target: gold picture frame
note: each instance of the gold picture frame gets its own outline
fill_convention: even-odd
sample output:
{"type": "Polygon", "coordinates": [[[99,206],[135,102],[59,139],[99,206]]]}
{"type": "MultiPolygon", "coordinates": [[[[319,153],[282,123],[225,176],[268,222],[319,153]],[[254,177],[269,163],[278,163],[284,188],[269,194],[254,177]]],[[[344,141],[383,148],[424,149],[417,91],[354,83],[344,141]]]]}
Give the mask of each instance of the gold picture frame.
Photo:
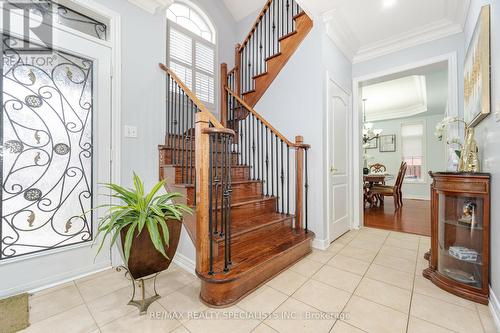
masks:
{"type": "Polygon", "coordinates": [[[491,86],[490,79],[491,75],[490,66],[491,62],[490,57],[490,5],[481,7],[481,11],[470,42],[465,59],[464,68],[464,120],[473,128],[491,113],[491,86]]]}

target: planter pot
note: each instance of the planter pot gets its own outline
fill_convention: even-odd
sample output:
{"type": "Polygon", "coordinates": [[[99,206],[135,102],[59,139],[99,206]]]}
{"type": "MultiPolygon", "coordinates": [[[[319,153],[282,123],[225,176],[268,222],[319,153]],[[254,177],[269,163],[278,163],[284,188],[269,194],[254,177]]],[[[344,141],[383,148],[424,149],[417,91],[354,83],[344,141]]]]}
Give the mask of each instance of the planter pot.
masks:
{"type": "MultiPolygon", "coordinates": [[[[128,263],[125,263],[125,265],[134,279],[137,280],[165,270],[169,267],[177,249],[180,237],[182,222],[177,220],[166,220],[169,231],[169,246],[164,248],[168,258],[167,260],[161,253],[156,250],[151,240],[147,227],[144,227],[140,235],[136,230],[132,244],[128,263]]],[[[122,258],[124,251],[123,246],[128,228],[124,228],[121,232],[121,248],[122,258]]],[[[160,227],[160,232],[162,238],[163,234],[160,227]]]]}

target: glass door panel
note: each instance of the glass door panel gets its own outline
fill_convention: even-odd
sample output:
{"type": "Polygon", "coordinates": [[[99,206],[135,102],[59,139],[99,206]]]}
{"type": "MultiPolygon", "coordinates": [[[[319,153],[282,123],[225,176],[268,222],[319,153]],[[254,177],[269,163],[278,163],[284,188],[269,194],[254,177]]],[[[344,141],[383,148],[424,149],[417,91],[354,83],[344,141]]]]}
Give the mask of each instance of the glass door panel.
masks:
{"type": "Polygon", "coordinates": [[[454,195],[439,194],[439,225],[438,244],[439,248],[438,269],[440,273],[454,280],[479,288],[482,286],[483,244],[483,223],[482,219],[484,207],[484,203],[482,198],[454,195]]]}

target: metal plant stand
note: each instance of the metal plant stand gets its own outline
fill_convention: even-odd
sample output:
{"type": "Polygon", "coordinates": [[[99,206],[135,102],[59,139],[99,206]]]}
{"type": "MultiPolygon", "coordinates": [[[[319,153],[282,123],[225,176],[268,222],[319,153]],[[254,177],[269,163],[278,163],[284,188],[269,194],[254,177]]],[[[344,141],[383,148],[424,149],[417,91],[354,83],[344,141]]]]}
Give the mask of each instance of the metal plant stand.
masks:
{"type": "Polygon", "coordinates": [[[162,297],[157,293],[156,286],[156,281],[159,273],[154,274],[147,277],[136,280],[132,276],[127,268],[123,266],[118,266],[115,270],[121,273],[122,269],[126,271],[124,276],[132,282],[133,290],[132,298],[127,304],[135,306],[139,309],[140,315],[145,315],[150,305],[162,297]],[[145,282],[149,280],[153,280],[153,287],[154,295],[147,298],[146,299],[145,282]],[[141,298],[136,300],[136,282],[140,288],[141,298]]]}

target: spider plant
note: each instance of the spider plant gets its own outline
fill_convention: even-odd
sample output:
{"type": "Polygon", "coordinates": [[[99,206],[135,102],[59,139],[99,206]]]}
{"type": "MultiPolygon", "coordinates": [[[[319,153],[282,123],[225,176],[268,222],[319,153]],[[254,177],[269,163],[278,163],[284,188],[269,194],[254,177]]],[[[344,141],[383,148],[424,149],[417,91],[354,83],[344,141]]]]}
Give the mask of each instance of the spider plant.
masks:
{"type": "Polygon", "coordinates": [[[184,196],[179,193],[173,192],[165,194],[158,194],[158,191],[165,185],[164,181],[158,182],[147,195],[144,190],[144,185],[140,178],[134,173],[133,177],[134,189],[126,188],[116,184],[110,183],[103,184],[103,186],[111,191],[111,197],[120,200],[120,204],[112,205],[105,205],[109,208],[106,213],[99,221],[98,231],[97,235],[103,234],[97,254],[101,251],[105,241],[108,237],[112,237],[110,247],[114,245],[122,230],[126,229],[126,234],[124,239],[123,250],[126,264],[128,262],[133,241],[135,234],[139,235],[146,228],[154,247],[158,251],[166,258],[165,246],[169,246],[169,231],[166,222],[169,219],[181,221],[184,213],[192,213],[192,210],[186,205],[173,203],[173,200],[184,196]],[[160,230],[162,231],[163,237],[161,235],[160,230]]]}

